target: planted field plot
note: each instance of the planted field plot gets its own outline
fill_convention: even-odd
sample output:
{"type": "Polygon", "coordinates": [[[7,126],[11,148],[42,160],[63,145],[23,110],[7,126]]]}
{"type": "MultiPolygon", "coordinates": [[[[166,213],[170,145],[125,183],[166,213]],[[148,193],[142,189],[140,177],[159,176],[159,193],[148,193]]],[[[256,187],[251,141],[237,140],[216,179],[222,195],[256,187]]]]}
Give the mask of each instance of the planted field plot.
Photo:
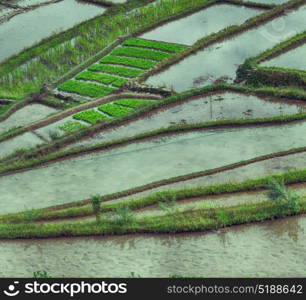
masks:
{"type": "Polygon", "coordinates": [[[152,41],[136,38],[132,38],[123,42],[122,46],[117,47],[99,61],[100,63],[89,66],[88,69],[76,75],[74,80],[67,81],[58,86],[58,90],[81,95],[93,98],[101,97],[108,94],[127,83],[130,79],[138,76],[147,70],[153,67],[162,61],[170,58],[173,54],[186,49],[186,46],[152,41]],[[99,83],[99,85],[93,83],[95,82],[99,83]]]}
{"type": "Polygon", "coordinates": [[[306,44],[304,44],[296,48],[285,53],[281,54],[274,58],[266,61],[261,64],[261,66],[272,67],[279,67],[283,68],[296,69],[306,71],[306,59],[305,55],[306,51],[306,44]]]}
{"type": "Polygon", "coordinates": [[[212,84],[218,80],[226,81],[231,83],[234,81],[237,69],[247,58],[257,55],[262,52],[295,35],[299,32],[304,32],[306,25],[306,6],[304,5],[299,8],[281,17],[236,36],[232,39],[217,43],[196,54],[189,57],[177,64],[164,71],[149,78],[146,82],[149,84],[172,87],[179,92],[187,90],[194,87],[205,85],[212,84]],[[285,29],[279,34],[276,24],[283,24],[283,22],[287,23],[285,29]]]}
{"type": "MultiPolygon", "coordinates": [[[[154,110],[147,115],[145,114],[136,120],[133,120],[121,126],[116,126],[107,130],[104,130],[90,138],[70,146],[92,145],[113,140],[136,136],[143,133],[173,126],[199,124],[205,122],[212,122],[222,120],[229,120],[228,124],[236,120],[247,119],[265,118],[290,115],[302,113],[306,111],[306,103],[303,101],[288,101],[277,99],[265,98],[244,94],[226,92],[202,97],[188,98],[182,103],[179,101],[173,103],[168,107],[164,105],[159,108],[154,110]]],[[[120,100],[114,102],[121,104],[120,100]]]]}
{"type": "Polygon", "coordinates": [[[130,98],[128,99],[122,99],[116,100],[104,105],[100,105],[91,109],[85,110],[62,119],[37,129],[35,132],[42,136],[46,139],[50,139],[50,133],[55,132],[60,136],[82,129],[95,124],[99,122],[108,121],[134,112],[137,110],[154,103],[157,100],[137,99],[130,98]]]}

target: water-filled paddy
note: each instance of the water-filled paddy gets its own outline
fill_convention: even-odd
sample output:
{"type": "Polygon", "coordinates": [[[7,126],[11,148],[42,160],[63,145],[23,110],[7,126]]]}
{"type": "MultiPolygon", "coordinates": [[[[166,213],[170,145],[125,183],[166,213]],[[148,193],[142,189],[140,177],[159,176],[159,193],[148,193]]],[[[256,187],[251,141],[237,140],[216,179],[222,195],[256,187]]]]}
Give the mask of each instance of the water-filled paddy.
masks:
{"type": "Polygon", "coordinates": [[[84,238],[17,241],[0,241],[1,254],[0,259],[1,265],[0,276],[5,277],[29,277],[37,270],[45,270],[54,277],[80,277],[80,270],[82,270],[81,277],[119,277],[130,276],[132,271],[143,277],[166,277],[170,275],[217,277],[305,277],[306,247],[305,233],[306,229],[306,216],[299,216],[257,224],[253,224],[245,226],[238,226],[216,232],[189,234],[168,235],[120,236],[109,238],[84,238]]]}
{"type": "MultiPolygon", "coordinates": [[[[303,101],[280,100],[268,98],[261,98],[257,96],[228,92],[218,94],[199,97],[181,104],[179,103],[171,107],[156,111],[148,117],[143,118],[118,127],[114,129],[105,130],[95,135],[91,138],[77,143],[70,146],[89,145],[136,135],[148,131],[170,126],[176,124],[192,124],[209,121],[236,119],[248,119],[266,117],[270,117],[280,115],[289,115],[305,111],[306,105],[303,101]]],[[[47,128],[41,128],[40,133],[46,132],[47,128]]]]}
{"type": "Polygon", "coordinates": [[[293,69],[297,69],[306,71],[306,55],[305,57],[306,49],[306,44],[304,44],[296,48],[278,56],[270,60],[261,63],[262,66],[273,67],[280,67],[293,69]]]}
{"type": "Polygon", "coordinates": [[[29,148],[33,147],[40,144],[44,143],[42,140],[32,133],[28,132],[10,139],[2,142],[0,144],[0,158],[1,158],[10,154],[11,154],[17,150],[29,148]]]}
{"type": "Polygon", "coordinates": [[[228,82],[233,82],[238,66],[244,62],[246,58],[258,55],[260,53],[293,36],[299,32],[304,31],[306,26],[306,6],[304,5],[294,11],[267,23],[247,31],[233,38],[213,45],[193,55],[188,57],[179,63],[174,65],[162,72],[152,76],[145,82],[149,84],[172,87],[179,92],[187,90],[194,87],[211,84],[219,78],[228,82]]]}
{"type": "Polygon", "coordinates": [[[1,46],[0,57],[0,61],[30,46],[55,33],[63,31],[72,27],[81,22],[94,17],[104,12],[105,8],[84,2],[80,2],[73,0],[63,0],[63,1],[38,8],[19,15],[0,25],[0,42],[1,46]]]}
{"type": "Polygon", "coordinates": [[[23,126],[39,120],[57,111],[56,109],[39,104],[31,104],[17,111],[4,121],[0,123],[0,134],[15,127],[23,126]]]}
{"type": "Polygon", "coordinates": [[[186,17],[166,24],[146,33],[140,36],[143,38],[162,41],[176,43],[191,45],[201,38],[214,32],[216,32],[231,25],[244,23],[242,22],[262,12],[261,10],[254,9],[225,4],[211,6],[210,7],[186,17]],[[222,15],[222,19],[217,17],[222,15]],[[217,18],[219,22],[214,22],[217,18]]]}
{"type": "Polygon", "coordinates": [[[0,189],[5,200],[0,203],[1,213],[19,211],[25,208],[33,208],[44,207],[49,205],[65,203],[86,198],[93,194],[101,193],[106,194],[123,190],[155,181],[189,173],[213,168],[266,154],[285,150],[306,145],[306,141],[304,133],[306,128],[306,122],[287,125],[252,128],[200,131],[160,138],[156,138],[149,141],[132,144],[108,151],[88,155],[67,160],[29,171],[7,176],[0,178],[0,189]],[[17,186],[12,183],[18,182],[17,186]]]}
{"type": "Polygon", "coordinates": [[[300,153],[270,159],[254,163],[244,166],[210,175],[200,177],[188,180],[162,186],[142,192],[121,198],[117,200],[110,200],[113,202],[120,202],[143,197],[151,194],[152,193],[167,190],[178,190],[186,188],[190,188],[200,186],[204,186],[227,183],[230,179],[231,182],[241,182],[250,179],[254,179],[284,172],[297,169],[306,169],[306,152],[300,153]]]}

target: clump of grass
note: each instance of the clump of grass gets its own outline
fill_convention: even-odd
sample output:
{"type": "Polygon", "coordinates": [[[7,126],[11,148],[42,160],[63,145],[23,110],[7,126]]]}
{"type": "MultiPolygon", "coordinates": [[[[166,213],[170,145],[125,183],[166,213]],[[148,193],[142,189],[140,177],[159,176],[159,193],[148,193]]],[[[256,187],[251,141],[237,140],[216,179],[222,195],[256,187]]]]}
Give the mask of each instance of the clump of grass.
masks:
{"type": "Polygon", "coordinates": [[[134,111],[133,109],[126,107],[121,106],[114,104],[105,104],[101,106],[98,109],[103,112],[109,115],[114,117],[118,117],[123,116],[130,113],[134,111]]]}
{"type": "Polygon", "coordinates": [[[171,44],[163,42],[147,40],[139,38],[130,38],[123,43],[123,45],[130,46],[142,47],[147,48],[153,49],[170,52],[174,53],[179,52],[185,49],[187,47],[183,45],[171,44]]]}
{"type": "Polygon", "coordinates": [[[111,55],[107,55],[109,56],[106,56],[99,61],[102,63],[109,63],[113,64],[124,65],[138,68],[146,70],[151,68],[155,66],[157,62],[152,61],[144,59],[138,58],[123,57],[111,55]]]}
{"type": "Polygon", "coordinates": [[[84,121],[90,124],[95,124],[100,121],[103,121],[108,119],[110,118],[106,116],[93,109],[89,110],[87,110],[73,115],[74,120],[75,119],[84,121]]]}
{"type": "Polygon", "coordinates": [[[118,206],[113,214],[112,221],[115,225],[121,226],[125,225],[129,225],[133,222],[135,218],[134,213],[129,207],[125,206],[118,206]]]}
{"type": "Polygon", "coordinates": [[[48,135],[51,140],[52,141],[56,140],[60,138],[61,138],[61,133],[59,131],[55,130],[50,130],[48,133],[48,135]]]}
{"type": "Polygon", "coordinates": [[[51,277],[46,270],[37,270],[39,271],[34,271],[33,273],[33,277],[36,278],[51,278],[51,277]]]}
{"type": "Polygon", "coordinates": [[[63,125],[59,126],[59,129],[63,130],[66,133],[68,133],[88,127],[86,125],[76,121],[72,121],[70,120],[66,122],[63,125]]]}
{"type": "Polygon", "coordinates": [[[283,181],[279,182],[275,179],[271,179],[268,183],[267,188],[269,189],[266,193],[267,197],[274,202],[277,206],[281,208],[288,209],[293,212],[297,212],[299,209],[299,204],[300,196],[294,191],[288,188],[284,185],[283,181]]]}

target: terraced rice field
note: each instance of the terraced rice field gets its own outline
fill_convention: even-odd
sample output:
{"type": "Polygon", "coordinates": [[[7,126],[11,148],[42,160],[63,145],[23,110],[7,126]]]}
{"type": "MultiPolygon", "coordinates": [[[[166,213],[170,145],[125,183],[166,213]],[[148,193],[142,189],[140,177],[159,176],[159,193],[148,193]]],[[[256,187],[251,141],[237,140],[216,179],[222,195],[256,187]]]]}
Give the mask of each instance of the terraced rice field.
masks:
{"type": "Polygon", "coordinates": [[[0,7],[0,246],[1,277],[32,276],[34,271],[43,270],[51,276],[76,277],[124,277],[133,274],[152,277],[183,276],[212,277],[305,277],[305,263],[306,162],[306,66],[304,57],[306,33],[306,4],[304,0],[258,0],[254,1],[220,0],[123,0],[102,2],[67,0],[19,0],[14,2],[2,1],[0,7]],[[276,201],[267,191],[280,191],[276,201]]]}

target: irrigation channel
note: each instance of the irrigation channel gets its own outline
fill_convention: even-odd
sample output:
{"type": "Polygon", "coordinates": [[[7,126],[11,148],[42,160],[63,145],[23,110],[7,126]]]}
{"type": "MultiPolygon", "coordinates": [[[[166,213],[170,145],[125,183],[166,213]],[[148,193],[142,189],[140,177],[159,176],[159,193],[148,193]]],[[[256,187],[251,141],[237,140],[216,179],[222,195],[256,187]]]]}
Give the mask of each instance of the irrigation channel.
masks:
{"type": "Polygon", "coordinates": [[[207,277],[305,277],[306,179],[306,63],[305,56],[306,2],[301,0],[216,1],[212,0],[115,0],[106,2],[78,0],[7,0],[0,3],[0,226],[0,277],[28,277],[40,269],[55,277],[165,277],[173,275],[207,277]],[[280,183],[287,198],[277,202],[268,198],[267,189],[272,177],[280,183]],[[99,214],[95,207],[96,199],[102,200],[99,214]],[[292,78],[299,82],[293,88],[292,78]]]}

